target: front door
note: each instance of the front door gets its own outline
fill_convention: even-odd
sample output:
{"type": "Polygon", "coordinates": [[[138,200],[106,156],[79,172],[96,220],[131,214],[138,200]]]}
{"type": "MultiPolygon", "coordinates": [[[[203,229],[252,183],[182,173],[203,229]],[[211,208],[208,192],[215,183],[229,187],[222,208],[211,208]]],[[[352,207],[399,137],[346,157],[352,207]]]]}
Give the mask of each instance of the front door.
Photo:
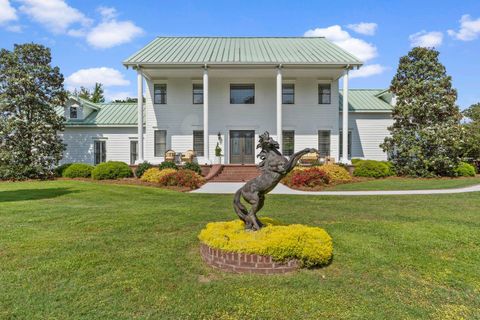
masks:
{"type": "Polygon", "coordinates": [[[235,164],[255,164],[255,149],[254,145],[255,133],[253,130],[231,130],[230,133],[230,163],[235,164]]]}

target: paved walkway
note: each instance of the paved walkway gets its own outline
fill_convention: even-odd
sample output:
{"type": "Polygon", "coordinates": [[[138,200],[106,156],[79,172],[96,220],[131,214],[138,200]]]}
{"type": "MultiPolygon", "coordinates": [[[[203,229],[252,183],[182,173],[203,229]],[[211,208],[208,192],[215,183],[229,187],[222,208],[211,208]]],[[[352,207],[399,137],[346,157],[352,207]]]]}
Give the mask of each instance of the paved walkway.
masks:
{"type": "MultiPolygon", "coordinates": [[[[480,184],[462,188],[443,189],[421,190],[404,190],[372,191],[303,191],[291,189],[284,185],[279,183],[277,186],[270,194],[306,195],[318,195],[341,196],[357,196],[380,195],[414,195],[437,194],[449,194],[473,192],[480,192],[480,184]]],[[[242,182],[237,183],[221,182],[209,182],[198,189],[191,192],[196,193],[225,194],[232,194],[234,193],[245,184],[242,182]]]]}

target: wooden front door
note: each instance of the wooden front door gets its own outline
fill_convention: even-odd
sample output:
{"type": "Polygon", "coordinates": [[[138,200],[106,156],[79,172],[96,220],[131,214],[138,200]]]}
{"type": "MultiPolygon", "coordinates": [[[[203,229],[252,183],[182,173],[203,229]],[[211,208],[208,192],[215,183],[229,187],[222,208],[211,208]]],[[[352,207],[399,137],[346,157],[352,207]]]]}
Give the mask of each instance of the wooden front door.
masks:
{"type": "Polygon", "coordinates": [[[252,130],[230,130],[230,163],[235,164],[255,164],[255,145],[254,147],[255,139],[255,132],[252,130]]]}

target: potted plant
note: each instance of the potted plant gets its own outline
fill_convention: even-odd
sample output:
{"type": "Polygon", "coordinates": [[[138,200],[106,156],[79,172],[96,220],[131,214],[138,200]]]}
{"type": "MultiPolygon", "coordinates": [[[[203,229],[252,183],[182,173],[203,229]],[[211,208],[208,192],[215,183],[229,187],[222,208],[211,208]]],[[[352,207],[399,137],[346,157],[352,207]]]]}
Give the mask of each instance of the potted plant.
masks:
{"type": "Polygon", "coordinates": [[[217,144],[215,148],[216,164],[221,164],[222,150],[222,148],[220,146],[218,141],[217,144]]]}

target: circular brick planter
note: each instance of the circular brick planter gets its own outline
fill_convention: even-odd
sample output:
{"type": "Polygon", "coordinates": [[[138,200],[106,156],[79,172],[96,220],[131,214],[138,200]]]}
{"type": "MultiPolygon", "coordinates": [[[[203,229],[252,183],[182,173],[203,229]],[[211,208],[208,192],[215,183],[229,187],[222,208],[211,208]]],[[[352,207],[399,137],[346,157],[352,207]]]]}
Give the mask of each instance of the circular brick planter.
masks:
{"type": "Polygon", "coordinates": [[[295,271],[300,267],[297,260],[291,260],[287,262],[276,262],[272,260],[272,257],[268,256],[263,256],[255,254],[235,253],[228,252],[218,249],[212,248],[202,243],[200,247],[200,252],[203,259],[207,264],[215,268],[230,272],[241,273],[272,274],[280,274],[295,271]]]}

